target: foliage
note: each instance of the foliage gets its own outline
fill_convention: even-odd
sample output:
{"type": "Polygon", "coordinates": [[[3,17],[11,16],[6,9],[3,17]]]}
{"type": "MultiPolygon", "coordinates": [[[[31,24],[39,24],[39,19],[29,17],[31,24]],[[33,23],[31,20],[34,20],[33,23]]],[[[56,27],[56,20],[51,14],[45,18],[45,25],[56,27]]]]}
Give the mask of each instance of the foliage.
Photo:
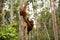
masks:
{"type": "Polygon", "coordinates": [[[12,27],[9,25],[2,24],[0,27],[0,39],[3,38],[5,40],[18,40],[18,34],[16,28],[12,27]]]}
{"type": "Polygon", "coordinates": [[[49,13],[49,8],[44,8],[42,12],[41,10],[40,22],[40,27],[41,25],[40,30],[40,35],[41,33],[40,38],[42,40],[46,39],[44,40],[48,40],[48,38],[46,37],[48,37],[46,32],[45,29],[44,22],[45,24],[47,29],[50,36],[48,36],[52,39],[50,40],[54,40],[53,31],[51,30],[53,30],[52,26],[53,28],[52,23],[52,16],[50,12],[49,13]]]}
{"type": "MultiPolygon", "coordinates": [[[[49,34],[50,40],[54,40],[53,28],[51,27],[53,27],[52,24],[52,17],[50,11],[49,13],[50,8],[49,10],[50,7],[46,8],[48,7],[45,7],[47,4],[46,5],[44,4],[48,2],[47,0],[45,0],[45,1],[44,3],[44,0],[28,0],[27,2],[28,6],[31,2],[32,4],[32,9],[34,10],[30,13],[35,13],[33,11],[35,10],[39,9],[37,12],[42,9],[43,9],[40,13],[39,11],[40,15],[38,14],[40,16],[39,19],[39,26],[40,24],[38,31],[38,36],[37,36],[39,40],[48,40],[48,37],[46,31],[44,27],[45,27],[43,23],[45,23],[47,29],[49,34]],[[38,2],[36,1],[42,2],[38,4],[37,5],[38,2]],[[39,7],[40,8],[38,8],[38,7],[39,7]],[[46,1],[47,1],[47,2],[46,2],[46,1]]],[[[10,0],[6,0],[2,2],[6,2],[7,2],[5,6],[9,5],[8,6],[8,10],[3,11],[5,12],[4,17],[5,24],[4,22],[4,24],[0,24],[0,39],[3,38],[1,39],[8,40],[18,40],[18,36],[19,38],[18,34],[19,30],[18,26],[19,24],[18,23],[19,19],[18,21],[19,15],[18,17],[19,9],[19,5],[20,7],[19,1],[21,0],[12,0],[13,2],[13,23],[14,24],[10,25],[10,0]]],[[[56,11],[56,15],[58,28],[60,30],[60,5],[59,3],[59,7],[55,9],[58,9],[56,11]]],[[[30,33],[29,37],[30,39],[31,40],[36,40],[36,29],[34,28],[30,33]]],[[[2,12],[1,14],[0,12],[0,19],[3,15],[2,12]]],[[[60,32],[59,30],[59,35],[58,33],[59,36],[59,40],[60,38],[60,32]]],[[[30,16],[29,14],[28,16],[30,16]]],[[[55,1],[56,1],[57,0],[55,0],[55,1]]],[[[4,3],[4,4],[5,4],[6,3],[4,3]]],[[[48,5],[49,5],[50,4],[48,4],[48,5]]],[[[37,24],[37,26],[38,26],[38,25],[37,24]]],[[[60,0],[59,0],[59,1],[60,1],[60,0]]]]}

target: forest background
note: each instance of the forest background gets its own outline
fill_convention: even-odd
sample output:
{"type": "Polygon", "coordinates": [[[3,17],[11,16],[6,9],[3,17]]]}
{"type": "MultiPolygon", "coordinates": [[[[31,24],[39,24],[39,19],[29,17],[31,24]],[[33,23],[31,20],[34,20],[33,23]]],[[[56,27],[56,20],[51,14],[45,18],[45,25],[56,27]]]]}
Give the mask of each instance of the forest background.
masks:
{"type": "MultiPolygon", "coordinates": [[[[60,0],[28,0],[27,4],[28,4],[27,11],[29,13],[28,16],[30,19],[34,20],[34,27],[31,32],[31,30],[29,35],[29,40],[60,40],[60,0]]],[[[0,0],[0,39],[4,39],[4,40],[19,40],[21,38],[19,37],[21,34],[19,32],[21,31],[19,30],[20,26],[18,26],[22,24],[19,19],[20,18],[19,15],[20,13],[19,14],[20,2],[21,0],[0,0]],[[19,22],[20,22],[20,23],[19,22]]],[[[23,36],[24,39],[23,40],[27,40],[25,39],[25,36],[23,36]]],[[[23,0],[24,1],[24,0],[23,0]]],[[[24,2],[23,2],[24,3],[24,2]]],[[[25,35],[25,34],[24,34],[25,35]]]]}

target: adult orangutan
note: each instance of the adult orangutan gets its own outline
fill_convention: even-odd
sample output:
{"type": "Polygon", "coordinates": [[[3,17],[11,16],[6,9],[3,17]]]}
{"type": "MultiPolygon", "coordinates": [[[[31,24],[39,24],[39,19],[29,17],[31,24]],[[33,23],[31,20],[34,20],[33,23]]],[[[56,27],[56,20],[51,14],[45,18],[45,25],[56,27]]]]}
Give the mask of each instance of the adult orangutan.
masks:
{"type": "Polygon", "coordinates": [[[25,7],[20,8],[20,15],[23,16],[24,21],[27,23],[27,31],[28,35],[29,33],[32,29],[34,24],[33,21],[34,20],[29,20],[29,18],[27,16],[28,12],[27,14],[26,9],[27,5],[23,6],[25,7]]]}

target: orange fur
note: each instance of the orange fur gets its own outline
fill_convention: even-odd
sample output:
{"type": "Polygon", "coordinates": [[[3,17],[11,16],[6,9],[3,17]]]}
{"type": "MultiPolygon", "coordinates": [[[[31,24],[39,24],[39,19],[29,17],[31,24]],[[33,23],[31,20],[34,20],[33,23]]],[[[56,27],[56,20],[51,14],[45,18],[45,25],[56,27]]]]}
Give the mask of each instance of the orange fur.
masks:
{"type": "Polygon", "coordinates": [[[34,25],[32,19],[31,22],[27,16],[26,7],[28,5],[26,5],[22,8],[20,8],[20,15],[23,16],[24,21],[27,23],[27,33],[30,34],[28,33],[32,30],[33,26],[34,25]]]}

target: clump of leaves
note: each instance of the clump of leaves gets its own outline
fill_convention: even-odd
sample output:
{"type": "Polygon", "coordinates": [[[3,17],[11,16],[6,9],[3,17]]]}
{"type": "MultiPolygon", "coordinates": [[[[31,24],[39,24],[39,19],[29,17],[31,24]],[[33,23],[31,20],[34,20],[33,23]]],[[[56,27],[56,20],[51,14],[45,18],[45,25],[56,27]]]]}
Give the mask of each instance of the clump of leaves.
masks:
{"type": "Polygon", "coordinates": [[[2,26],[0,28],[0,39],[4,38],[2,39],[7,40],[18,40],[18,34],[16,28],[12,27],[10,26],[12,25],[8,25],[2,24],[2,26]]]}

